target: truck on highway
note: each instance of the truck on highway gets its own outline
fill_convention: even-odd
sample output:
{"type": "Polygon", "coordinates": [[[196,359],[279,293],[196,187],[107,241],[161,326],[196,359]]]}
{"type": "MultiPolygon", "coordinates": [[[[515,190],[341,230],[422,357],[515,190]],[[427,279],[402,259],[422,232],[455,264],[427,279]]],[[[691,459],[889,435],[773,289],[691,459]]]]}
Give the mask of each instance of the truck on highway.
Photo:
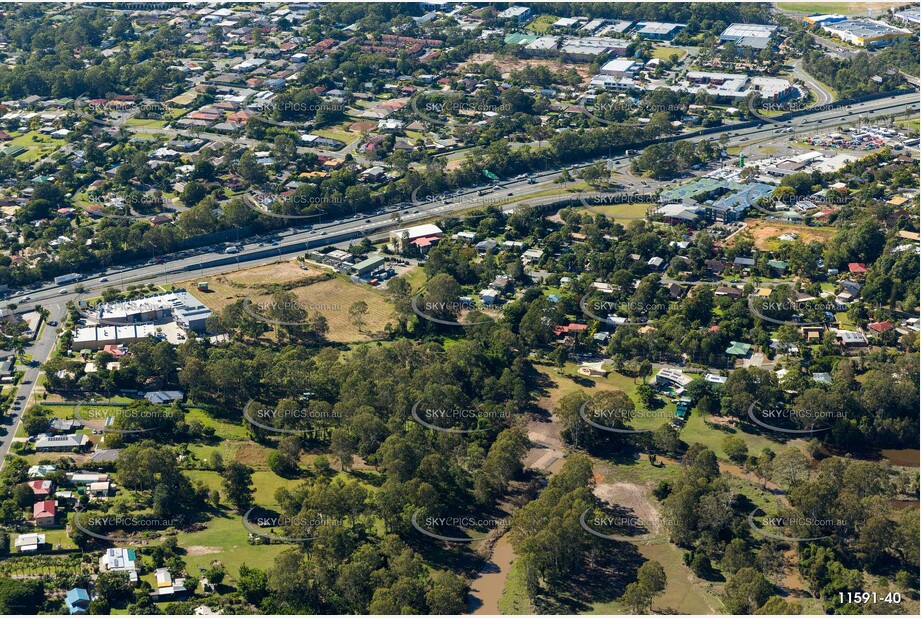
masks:
{"type": "Polygon", "coordinates": [[[62,285],[70,283],[81,280],[83,277],[83,275],[79,273],[71,273],[64,275],[58,276],[54,278],[54,283],[57,285],[62,285]]]}

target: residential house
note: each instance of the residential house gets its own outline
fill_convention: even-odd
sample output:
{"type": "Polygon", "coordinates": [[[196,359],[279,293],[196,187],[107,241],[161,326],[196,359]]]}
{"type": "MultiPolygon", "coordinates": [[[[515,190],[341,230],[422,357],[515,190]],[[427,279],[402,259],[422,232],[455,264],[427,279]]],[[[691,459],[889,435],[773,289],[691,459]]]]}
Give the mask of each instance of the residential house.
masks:
{"type": "Polygon", "coordinates": [[[76,419],[68,419],[56,418],[51,420],[48,427],[48,431],[54,434],[63,434],[75,432],[83,427],[83,423],[76,419]]]}
{"type": "Polygon", "coordinates": [[[730,286],[718,286],[715,292],[714,291],[715,296],[724,296],[732,298],[734,300],[741,298],[743,294],[742,290],[738,288],[730,286]]]}
{"type": "Polygon", "coordinates": [[[144,393],[144,396],[149,402],[159,404],[167,404],[175,402],[181,402],[184,397],[184,393],[181,391],[152,391],[144,393]]]}
{"type": "Polygon", "coordinates": [[[721,260],[705,260],[704,264],[706,268],[714,274],[718,276],[722,275],[726,267],[726,263],[721,260]]]}
{"type": "Polygon", "coordinates": [[[866,264],[862,263],[848,263],[848,270],[852,275],[861,276],[865,276],[867,272],[866,264]]]}
{"type": "Polygon", "coordinates": [[[683,391],[693,380],[690,376],[686,376],[681,369],[663,368],[659,370],[654,378],[653,385],[670,389],[675,389],[679,393],[683,391]]]}
{"type": "Polygon", "coordinates": [[[894,327],[893,323],[889,321],[881,321],[868,324],[867,329],[877,334],[881,334],[889,331],[893,329],[894,327]]]}
{"type": "Polygon", "coordinates": [[[110,572],[123,571],[128,573],[130,582],[136,584],[138,580],[137,567],[137,556],[134,549],[116,548],[110,548],[99,558],[99,568],[101,572],[110,572]]]}
{"type": "Polygon", "coordinates": [[[35,553],[41,550],[46,545],[46,534],[34,533],[33,533],[19,535],[14,541],[15,547],[18,553],[35,553]]]}
{"type": "Polygon", "coordinates": [[[87,486],[91,483],[97,482],[108,481],[110,477],[105,473],[79,472],[67,473],[68,482],[72,485],[77,486],[87,486]]]}
{"type": "Polygon", "coordinates": [[[479,292],[481,300],[485,306],[491,306],[496,304],[500,298],[501,294],[498,290],[492,289],[485,289],[479,292]]]}
{"type": "Polygon", "coordinates": [[[184,595],[187,591],[184,585],[186,579],[182,578],[173,578],[170,572],[167,568],[159,568],[154,571],[156,582],[156,589],[151,593],[151,597],[159,601],[174,598],[172,597],[184,595]]]}
{"type": "Polygon", "coordinates": [[[677,300],[681,298],[686,292],[686,288],[676,283],[671,283],[668,287],[668,291],[670,296],[673,300],[677,300]]]}
{"type": "Polygon", "coordinates": [[[782,275],[785,273],[788,266],[787,262],[779,260],[769,260],[767,263],[768,266],[776,271],[778,275],[782,275]]]}
{"type": "Polygon", "coordinates": [[[845,347],[862,347],[867,345],[867,341],[865,337],[862,333],[854,331],[838,330],[837,337],[840,341],[841,345],[845,347]]]}
{"type": "Polygon", "coordinates": [[[511,283],[511,278],[507,275],[499,275],[489,284],[489,288],[502,292],[506,291],[509,287],[511,283]]]}
{"type": "Polygon", "coordinates": [[[29,467],[27,474],[29,478],[43,478],[56,471],[57,467],[55,465],[45,464],[40,464],[29,467]]]}
{"type": "Polygon", "coordinates": [[[86,487],[86,495],[91,498],[106,498],[111,495],[112,487],[111,483],[108,481],[101,481],[97,482],[91,483],[86,487]]]}
{"type": "Polygon", "coordinates": [[[42,434],[37,437],[35,444],[35,450],[38,452],[68,452],[76,450],[80,451],[85,450],[90,443],[89,437],[84,434],[75,434],[53,435],[42,434]]]}
{"type": "Polygon", "coordinates": [[[65,598],[65,604],[70,615],[82,615],[88,613],[90,598],[88,591],[82,588],[73,588],[66,593],[65,598]]]}
{"type": "Polygon", "coordinates": [[[49,527],[55,525],[57,510],[57,504],[55,500],[45,500],[33,504],[33,519],[36,526],[43,527],[49,527]]]}
{"type": "Polygon", "coordinates": [[[752,345],[744,342],[731,341],[730,346],[726,349],[725,353],[729,355],[741,357],[747,357],[751,351],[752,345]]]}
{"type": "Polygon", "coordinates": [[[50,496],[53,490],[53,483],[49,480],[34,480],[27,483],[32,491],[35,498],[39,500],[45,500],[50,496]]]}
{"type": "Polygon", "coordinates": [[[735,270],[739,271],[752,268],[755,264],[755,258],[743,257],[739,256],[734,259],[733,266],[735,270]]]}

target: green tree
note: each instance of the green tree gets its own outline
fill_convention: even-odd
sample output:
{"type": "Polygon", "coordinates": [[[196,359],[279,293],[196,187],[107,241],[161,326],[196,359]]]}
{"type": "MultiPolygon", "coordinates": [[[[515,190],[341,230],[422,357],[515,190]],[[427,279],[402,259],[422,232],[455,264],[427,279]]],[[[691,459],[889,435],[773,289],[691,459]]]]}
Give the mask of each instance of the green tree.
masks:
{"type": "Polygon", "coordinates": [[[222,485],[227,498],[239,512],[243,512],[253,505],[253,498],[254,488],[252,485],[252,477],[253,469],[239,462],[233,462],[226,466],[221,474],[222,478],[222,485]]]}
{"type": "Polygon", "coordinates": [[[725,587],[724,596],[727,611],[736,614],[752,614],[768,601],[774,588],[763,575],[754,568],[743,568],[730,576],[725,587]]]}
{"type": "Polygon", "coordinates": [[[742,464],[748,457],[748,449],[747,445],[743,439],[736,436],[726,436],[723,440],[722,446],[724,451],[729,459],[736,464],[742,464]]]}

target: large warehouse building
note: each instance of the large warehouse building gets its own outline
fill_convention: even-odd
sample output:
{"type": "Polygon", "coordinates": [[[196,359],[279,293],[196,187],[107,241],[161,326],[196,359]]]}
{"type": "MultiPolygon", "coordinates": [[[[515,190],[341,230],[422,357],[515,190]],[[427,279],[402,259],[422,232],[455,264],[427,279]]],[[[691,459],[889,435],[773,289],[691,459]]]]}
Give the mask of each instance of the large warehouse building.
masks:
{"type": "Polygon", "coordinates": [[[898,28],[882,22],[868,19],[848,19],[848,20],[824,24],[821,26],[825,31],[847,43],[857,46],[871,48],[885,46],[896,42],[900,39],[912,36],[911,30],[898,28]]]}

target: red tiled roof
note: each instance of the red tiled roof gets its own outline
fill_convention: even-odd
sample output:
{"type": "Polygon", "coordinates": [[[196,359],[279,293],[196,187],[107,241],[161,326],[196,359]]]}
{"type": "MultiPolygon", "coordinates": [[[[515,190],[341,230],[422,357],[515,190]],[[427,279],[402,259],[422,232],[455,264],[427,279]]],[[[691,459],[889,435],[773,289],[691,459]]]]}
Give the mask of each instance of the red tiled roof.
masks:
{"type": "Polygon", "coordinates": [[[120,348],[119,348],[117,344],[108,344],[104,346],[104,351],[105,351],[117,357],[124,356],[126,353],[126,351],[120,348]]]}
{"type": "Polygon", "coordinates": [[[581,332],[587,329],[589,327],[585,324],[570,323],[570,324],[563,326],[564,325],[554,327],[554,334],[558,336],[559,335],[568,333],[573,332],[581,332]]]}
{"type": "Polygon", "coordinates": [[[431,245],[439,240],[439,236],[425,236],[412,240],[410,244],[420,247],[427,247],[431,245]]]}
{"type": "Polygon", "coordinates": [[[52,486],[51,481],[47,480],[34,480],[27,483],[32,490],[34,495],[47,495],[51,492],[52,486]]]}
{"type": "Polygon", "coordinates": [[[33,518],[46,517],[54,517],[56,514],[56,504],[54,500],[45,500],[34,504],[33,509],[33,518]]]}
{"type": "Polygon", "coordinates": [[[867,272],[866,264],[862,263],[849,263],[848,266],[849,272],[854,273],[862,274],[867,272]]]}
{"type": "Polygon", "coordinates": [[[880,322],[872,323],[868,325],[868,328],[874,331],[879,332],[885,332],[891,330],[894,326],[891,322],[887,321],[882,321],[880,322]]]}

